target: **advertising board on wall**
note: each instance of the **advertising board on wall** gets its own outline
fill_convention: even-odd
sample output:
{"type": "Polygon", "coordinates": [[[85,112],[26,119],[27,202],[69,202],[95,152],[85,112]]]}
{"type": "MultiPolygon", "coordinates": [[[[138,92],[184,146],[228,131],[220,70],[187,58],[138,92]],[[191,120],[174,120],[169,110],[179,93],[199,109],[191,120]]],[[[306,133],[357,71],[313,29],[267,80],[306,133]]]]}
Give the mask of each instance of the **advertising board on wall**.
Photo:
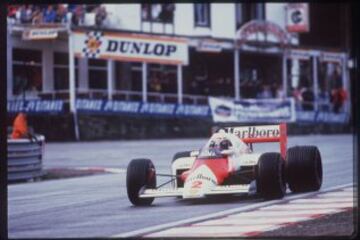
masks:
{"type": "Polygon", "coordinates": [[[78,31],[73,31],[74,45],[74,52],[77,57],[97,58],[104,59],[111,59],[123,61],[146,62],[157,63],[161,64],[186,65],[188,64],[188,43],[186,39],[158,36],[153,36],[141,34],[120,33],[93,31],[88,32],[78,31]]]}
{"type": "Polygon", "coordinates": [[[23,40],[41,40],[50,39],[54,39],[58,37],[58,30],[55,28],[34,28],[32,29],[28,29],[24,30],[22,36],[23,40]]]}
{"type": "Polygon", "coordinates": [[[309,32],[309,10],[308,3],[288,3],[286,7],[286,28],[288,32],[295,32],[299,33],[304,32],[309,32]]]}
{"type": "Polygon", "coordinates": [[[138,114],[151,115],[172,116],[209,117],[210,113],[209,106],[207,105],[189,105],[185,104],[163,103],[146,103],[134,101],[107,100],[83,99],[76,99],[76,107],[79,112],[85,112],[105,114],[107,113],[116,114],[138,114]]]}
{"type": "Polygon", "coordinates": [[[211,110],[212,115],[214,122],[295,122],[295,111],[294,100],[293,98],[281,99],[246,99],[238,101],[234,101],[220,98],[209,97],[209,102],[211,110]]]}
{"type": "Polygon", "coordinates": [[[18,112],[33,113],[56,113],[63,112],[64,110],[64,102],[61,100],[10,100],[8,101],[7,102],[7,112],[18,113],[18,112]]]}

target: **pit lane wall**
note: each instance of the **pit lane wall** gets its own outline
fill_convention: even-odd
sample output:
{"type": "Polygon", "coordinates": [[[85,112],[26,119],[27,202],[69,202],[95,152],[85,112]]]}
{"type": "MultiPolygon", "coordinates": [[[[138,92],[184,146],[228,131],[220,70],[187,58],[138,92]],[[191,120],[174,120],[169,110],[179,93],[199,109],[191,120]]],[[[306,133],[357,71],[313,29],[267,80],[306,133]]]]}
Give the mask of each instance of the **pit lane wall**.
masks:
{"type": "MultiPolygon", "coordinates": [[[[349,114],[343,112],[337,114],[322,110],[306,111],[296,110],[292,99],[285,99],[284,101],[274,100],[257,101],[253,100],[244,100],[237,102],[229,100],[215,99],[216,104],[209,98],[209,105],[193,105],[169,103],[147,103],[132,101],[125,101],[93,99],[77,99],[76,104],[78,121],[81,140],[114,139],[178,138],[197,137],[208,137],[214,127],[223,126],[273,123],[280,122],[288,122],[288,134],[327,133],[342,133],[351,131],[351,119],[349,114]]],[[[28,121],[35,131],[45,135],[49,141],[55,141],[74,140],[74,117],[69,111],[68,103],[61,100],[17,100],[8,102],[7,106],[8,114],[8,124],[10,126],[16,114],[21,111],[26,113],[30,116],[28,121]]]]}

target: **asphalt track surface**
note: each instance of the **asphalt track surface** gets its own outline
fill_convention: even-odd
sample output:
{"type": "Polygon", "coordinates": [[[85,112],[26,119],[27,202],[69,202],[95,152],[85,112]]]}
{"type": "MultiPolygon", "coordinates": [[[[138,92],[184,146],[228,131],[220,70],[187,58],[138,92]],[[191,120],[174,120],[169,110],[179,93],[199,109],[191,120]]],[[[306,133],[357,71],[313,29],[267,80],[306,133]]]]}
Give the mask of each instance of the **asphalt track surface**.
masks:
{"type": "MultiPolygon", "coordinates": [[[[69,237],[107,237],[158,225],[177,221],[239,207],[245,206],[264,201],[255,196],[247,197],[214,198],[203,200],[183,200],[175,198],[157,198],[151,207],[133,207],[127,198],[125,181],[126,177],[125,173],[99,175],[59,180],[8,185],[8,226],[9,238],[46,238],[69,237]]],[[[169,173],[171,159],[175,152],[200,148],[205,143],[207,139],[184,139],[178,140],[113,141],[70,143],[55,143],[47,144],[43,168],[77,167],[100,167],[121,168],[125,169],[130,160],[134,158],[149,158],[153,160],[158,173],[169,173]]],[[[309,135],[288,137],[288,146],[301,145],[317,145],[322,155],[324,175],[323,188],[327,188],[354,182],[353,135],[309,135]]],[[[255,151],[278,151],[278,145],[274,143],[255,145],[255,151]]],[[[168,179],[158,178],[159,183],[168,179]]]]}

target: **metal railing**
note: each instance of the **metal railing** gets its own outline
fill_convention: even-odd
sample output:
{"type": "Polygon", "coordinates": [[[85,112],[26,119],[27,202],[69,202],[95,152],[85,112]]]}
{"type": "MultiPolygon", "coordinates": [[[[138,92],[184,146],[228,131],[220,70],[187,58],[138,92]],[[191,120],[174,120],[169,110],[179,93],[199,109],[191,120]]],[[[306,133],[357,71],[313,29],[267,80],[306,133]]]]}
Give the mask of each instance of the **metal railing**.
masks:
{"type": "Polygon", "coordinates": [[[7,177],[9,182],[30,180],[39,178],[43,175],[42,166],[43,152],[44,154],[45,137],[41,135],[37,135],[32,139],[7,139],[7,165],[8,173],[7,177]]]}

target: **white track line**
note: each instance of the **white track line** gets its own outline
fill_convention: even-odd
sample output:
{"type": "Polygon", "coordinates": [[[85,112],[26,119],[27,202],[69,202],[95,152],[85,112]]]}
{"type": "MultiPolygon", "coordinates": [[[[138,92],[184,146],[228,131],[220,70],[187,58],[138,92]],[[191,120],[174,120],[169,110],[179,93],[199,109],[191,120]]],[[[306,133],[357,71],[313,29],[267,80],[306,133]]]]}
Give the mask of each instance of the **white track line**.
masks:
{"type": "MultiPolygon", "coordinates": [[[[122,238],[126,238],[138,236],[143,236],[143,235],[162,230],[172,228],[177,226],[182,225],[198,222],[214,218],[225,216],[231,214],[237,213],[243,211],[247,211],[267,206],[270,206],[274,204],[279,203],[285,202],[291,200],[303,198],[308,196],[317,195],[321,193],[327,192],[353,186],[353,182],[348,184],[345,184],[324,189],[318,192],[313,192],[293,195],[287,196],[280,200],[274,200],[265,202],[257,203],[245,206],[227,210],[222,211],[215,213],[205,215],[177,221],[171,223],[167,223],[149,227],[138,230],[123,233],[110,236],[110,237],[117,238],[121,237],[122,238]]],[[[151,235],[154,236],[154,234],[151,235]]]]}

